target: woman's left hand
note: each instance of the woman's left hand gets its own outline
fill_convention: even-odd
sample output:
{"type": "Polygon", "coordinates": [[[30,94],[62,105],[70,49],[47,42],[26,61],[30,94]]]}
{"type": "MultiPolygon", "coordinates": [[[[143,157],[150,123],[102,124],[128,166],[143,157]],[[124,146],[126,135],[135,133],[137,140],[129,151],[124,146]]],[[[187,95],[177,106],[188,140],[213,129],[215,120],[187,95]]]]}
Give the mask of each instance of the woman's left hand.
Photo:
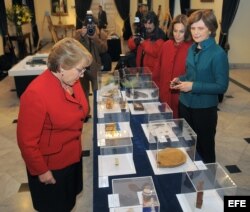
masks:
{"type": "Polygon", "coordinates": [[[183,92],[188,92],[192,90],[193,82],[185,81],[184,82],[182,81],[177,85],[172,87],[172,89],[177,89],[183,92]]]}
{"type": "Polygon", "coordinates": [[[55,180],[51,171],[48,171],[38,176],[41,183],[44,183],[46,185],[51,184],[55,184],[56,182],[56,180],[55,180]]]}

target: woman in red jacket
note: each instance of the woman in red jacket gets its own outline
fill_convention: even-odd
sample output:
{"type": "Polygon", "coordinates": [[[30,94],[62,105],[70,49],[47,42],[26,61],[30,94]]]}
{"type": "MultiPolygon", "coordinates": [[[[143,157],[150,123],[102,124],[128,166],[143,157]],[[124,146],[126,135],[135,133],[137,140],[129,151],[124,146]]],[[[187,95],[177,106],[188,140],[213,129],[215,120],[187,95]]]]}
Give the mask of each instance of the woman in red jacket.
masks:
{"type": "Polygon", "coordinates": [[[91,65],[92,59],[92,55],[79,42],[72,38],[65,38],[54,45],[48,57],[48,69],[35,79],[31,83],[21,97],[20,102],[20,109],[18,118],[17,133],[17,141],[27,168],[28,177],[28,181],[34,208],[39,211],[53,212],[58,211],[71,211],[75,204],[76,195],[81,192],[82,186],[81,137],[83,122],[89,110],[87,101],[78,78],[82,77],[87,66],[91,65]]]}
{"type": "Polygon", "coordinates": [[[159,71],[159,75],[157,77],[159,81],[159,94],[161,102],[167,102],[170,107],[173,111],[173,117],[178,119],[178,112],[179,92],[170,88],[170,81],[175,77],[182,75],[185,71],[185,66],[188,49],[191,45],[190,38],[190,34],[187,28],[188,24],[187,16],[181,14],[181,15],[176,16],[171,24],[169,31],[169,40],[163,44],[157,65],[156,69],[160,70],[159,71]]]}

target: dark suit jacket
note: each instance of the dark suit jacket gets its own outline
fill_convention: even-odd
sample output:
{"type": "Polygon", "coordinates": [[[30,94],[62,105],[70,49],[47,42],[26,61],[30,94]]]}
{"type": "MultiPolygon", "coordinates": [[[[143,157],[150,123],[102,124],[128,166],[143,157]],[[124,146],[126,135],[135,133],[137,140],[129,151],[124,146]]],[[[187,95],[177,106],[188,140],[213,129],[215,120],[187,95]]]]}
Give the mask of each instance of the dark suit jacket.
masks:
{"type": "Polygon", "coordinates": [[[107,21],[107,16],[105,11],[101,11],[103,12],[99,12],[98,15],[98,27],[101,28],[106,28],[108,24],[107,21]]]}

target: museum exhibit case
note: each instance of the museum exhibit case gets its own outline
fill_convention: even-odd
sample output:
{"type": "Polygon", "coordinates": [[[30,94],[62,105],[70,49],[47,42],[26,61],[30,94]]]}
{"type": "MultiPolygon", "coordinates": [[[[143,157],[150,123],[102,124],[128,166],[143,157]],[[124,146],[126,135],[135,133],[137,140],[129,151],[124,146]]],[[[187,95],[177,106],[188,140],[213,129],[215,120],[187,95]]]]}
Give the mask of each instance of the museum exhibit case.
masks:
{"type": "Polygon", "coordinates": [[[151,176],[146,176],[144,177],[127,178],[115,179],[112,180],[112,195],[109,195],[109,200],[110,212],[136,211],[141,212],[151,211],[154,212],[160,212],[160,204],[154,184],[153,180],[151,176]]]}
{"type": "Polygon", "coordinates": [[[223,201],[225,196],[234,196],[236,193],[237,187],[233,180],[232,180],[228,174],[222,167],[219,163],[208,163],[210,164],[205,164],[204,169],[200,170],[192,171],[187,171],[185,175],[183,175],[181,189],[181,194],[176,194],[183,211],[189,212],[198,211],[208,212],[213,211],[219,211],[217,212],[223,211],[224,204],[223,201]]]}
{"type": "Polygon", "coordinates": [[[197,170],[196,166],[194,163],[196,152],[196,146],[197,136],[196,134],[185,120],[186,119],[167,119],[155,120],[155,116],[152,120],[153,121],[149,120],[148,127],[148,131],[149,135],[148,140],[151,145],[149,145],[149,149],[147,152],[150,162],[155,174],[168,174],[173,173],[184,172],[188,170],[197,170]]]}

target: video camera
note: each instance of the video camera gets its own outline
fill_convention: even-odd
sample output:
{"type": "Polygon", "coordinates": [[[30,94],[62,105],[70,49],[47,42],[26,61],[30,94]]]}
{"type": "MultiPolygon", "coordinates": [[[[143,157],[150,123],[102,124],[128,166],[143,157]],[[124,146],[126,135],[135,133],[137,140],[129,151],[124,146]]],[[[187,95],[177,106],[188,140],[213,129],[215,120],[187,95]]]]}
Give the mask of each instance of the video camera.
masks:
{"type": "Polygon", "coordinates": [[[93,17],[93,14],[91,10],[88,10],[86,15],[85,22],[87,29],[87,35],[92,36],[95,34],[96,28],[95,30],[95,25],[93,17]]]}
{"type": "Polygon", "coordinates": [[[135,35],[134,35],[135,37],[134,42],[137,44],[135,45],[139,45],[141,40],[144,39],[145,39],[145,29],[140,19],[138,18],[140,17],[135,17],[134,22],[135,31],[135,35]]]}

